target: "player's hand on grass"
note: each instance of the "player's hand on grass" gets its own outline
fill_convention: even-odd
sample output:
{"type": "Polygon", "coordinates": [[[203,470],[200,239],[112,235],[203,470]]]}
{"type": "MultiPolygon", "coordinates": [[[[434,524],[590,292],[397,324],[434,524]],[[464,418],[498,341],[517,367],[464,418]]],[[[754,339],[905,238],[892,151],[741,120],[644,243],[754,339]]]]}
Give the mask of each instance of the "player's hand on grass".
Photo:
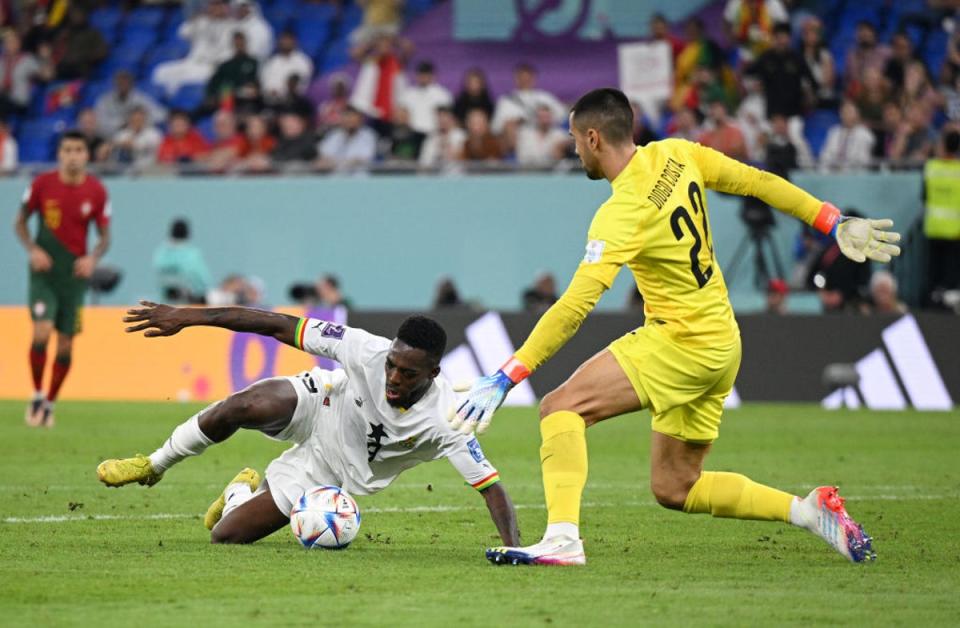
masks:
{"type": "Polygon", "coordinates": [[[900,242],[901,237],[899,233],[888,230],[894,225],[893,221],[888,219],[874,220],[863,218],[852,217],[843,219],[837,226],[836,239],[841,252],[848,258],[857,262],[863,262],[868,259],[885,263],[890,261],[892,256],[899,256],[900,248],[893,243],[900,242]]]}
{"type": "Polygon", "coordinates": [[[75,260],[74,265],[74,275],[81,278],[90,278],[94,272],[96,261],[94,257],[87,255],[89,256],[82,256],[75,260]]]}
{"type": "Polygon", "coordinates": [[[46,272],[50,270],[52,266],[52,259],[48,253],[38,246],[34,246],[30,249],[29,256],[29,261],[31,269],[36,272],[46,272]]]}
{"type": "Polygon", "coordinates": [[[479,434],[484,433],[489,426],[494,412],[501,406],[509,390],[516,384],[500,369],[495,375],[479,378],[470,385],[458,385],[453,388],[459,392],[468,391],[467,397],[455,413],[448,418],[452,428],[465,434],[469,434],[475,431],[479,434]]]}
{"type": "Polygon", "coordinates": [[[129,323],[140,323],[133,326],[127,327],[125,331],[129,333],[144,331],[144,336],[148,337],[169,336],[176,334],[186,326],[186,319],[181,308],[141,300],[140,304],[144,307],[129,309],[123,321],[129,323]]]}

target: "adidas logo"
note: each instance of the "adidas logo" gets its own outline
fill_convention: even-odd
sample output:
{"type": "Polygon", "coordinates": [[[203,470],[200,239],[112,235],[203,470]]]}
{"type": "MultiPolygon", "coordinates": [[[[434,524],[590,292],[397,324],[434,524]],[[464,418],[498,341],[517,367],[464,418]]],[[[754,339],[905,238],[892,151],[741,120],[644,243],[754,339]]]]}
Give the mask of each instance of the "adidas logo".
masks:
{"type": "Polygon", "coordinates": [[[885,329],[882,333],[883,344],[855,363],[855,368],[860,381],[856,384],[840,388],[823,399],[822,406],[828,409],[864,407],[879,410],[900,410],[912,407],[918,410],[937,410],[948,411],[953,408],[953,402],[935,363],[915,318],[911,315],[907,315],[885,329]]]}
{"type": "MultiPolygon", "coordinates": [[[[467,342],[451,350],[441,361],[441,369],[445,377],[452,382],[472,380],[497,371],[505,360],[514,353],[515,349],[499,314],[495,312],[488,312],[468,326],[465,331],[467,342]]],[[[526,379],[512,389],[503,405],[528,406],[536,403],[536,396],[529,382],[526,379]]]]}

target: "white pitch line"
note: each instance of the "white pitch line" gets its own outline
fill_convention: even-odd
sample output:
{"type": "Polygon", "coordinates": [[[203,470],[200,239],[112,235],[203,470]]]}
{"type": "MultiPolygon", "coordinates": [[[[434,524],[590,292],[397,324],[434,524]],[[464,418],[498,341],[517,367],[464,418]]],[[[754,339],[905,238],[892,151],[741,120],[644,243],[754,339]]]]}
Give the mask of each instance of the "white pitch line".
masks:
{"type": "MultiPolygon", "coordinates": [[[[168,520],[200,518],[201,514],[183,513],[156,513],[140,515],[83,514],[75,515],[42,515],[30,517],[5,517],[2,522],[8,524],[43,523],[56,523],[86,521],[135,521],[168,520]]],[[[431,506],[396,507],[369,507],[360,509],[366,514],[425,513],[443,513],[482,510],[482,506],[458,506],[437,505],[431,506]]],[[[867,501],[872,500],[891,501],[937,500],[960,499],[959,495],[921,495],[886,495],[848,496],[847,499],[853,501],[867,501]]],[[[628,507],[656,507],[656,503],[652,501],[637,502],[628,501],[616,503],[590,502],[581,504],[585,508],[628,507]]],[[[536,504],[515,504],[515,508],[520,510],[545,508],[541,502],[536,504]]]]}

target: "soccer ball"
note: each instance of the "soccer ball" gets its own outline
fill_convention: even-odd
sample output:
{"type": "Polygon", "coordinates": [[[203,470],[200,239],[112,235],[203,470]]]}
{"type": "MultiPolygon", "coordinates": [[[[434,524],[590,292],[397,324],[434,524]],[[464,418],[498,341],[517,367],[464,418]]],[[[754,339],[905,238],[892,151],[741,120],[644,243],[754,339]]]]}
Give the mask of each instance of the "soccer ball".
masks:
{"type": "Polygon", "coordinates": [[[295,504],[290,514],[290,526],[295,537],[306,548],[342,549],[348,546],[358,533],[361,520],[359,509],[353,498],[345,491],[338,487],[325,485],[308,489],[295,504]]]}

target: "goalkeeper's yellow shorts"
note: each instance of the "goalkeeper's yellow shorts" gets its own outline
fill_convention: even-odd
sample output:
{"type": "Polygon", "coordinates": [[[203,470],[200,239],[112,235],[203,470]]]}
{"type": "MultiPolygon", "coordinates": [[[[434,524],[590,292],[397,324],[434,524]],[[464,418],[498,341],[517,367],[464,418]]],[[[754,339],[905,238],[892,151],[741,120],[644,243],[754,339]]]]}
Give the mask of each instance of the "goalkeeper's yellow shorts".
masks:
{"type": "Polygon", "coordinates": [[[631,382],[644,405],[652,411],[652,430],[684,441],[710,443],[718,437],[724,402],[732,391],[741,361],[741,344],[738,332],[733,342],[724,347],[694,348],[685,347],[670,338],[659,325],[652,324],[637,329],[614,341],[608,347],[631,382]]]}

